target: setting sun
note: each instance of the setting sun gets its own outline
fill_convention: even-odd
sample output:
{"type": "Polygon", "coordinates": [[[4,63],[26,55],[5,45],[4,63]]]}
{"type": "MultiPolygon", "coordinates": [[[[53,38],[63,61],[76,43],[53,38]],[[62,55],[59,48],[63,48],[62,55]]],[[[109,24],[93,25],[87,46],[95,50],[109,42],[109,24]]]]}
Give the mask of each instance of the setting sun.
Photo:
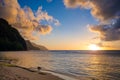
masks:
{"type": "Polygon", "coordinates": [[[88,46],[90,50],[100,50],[100,47],[94,44],[91,44],[88,46]]]}

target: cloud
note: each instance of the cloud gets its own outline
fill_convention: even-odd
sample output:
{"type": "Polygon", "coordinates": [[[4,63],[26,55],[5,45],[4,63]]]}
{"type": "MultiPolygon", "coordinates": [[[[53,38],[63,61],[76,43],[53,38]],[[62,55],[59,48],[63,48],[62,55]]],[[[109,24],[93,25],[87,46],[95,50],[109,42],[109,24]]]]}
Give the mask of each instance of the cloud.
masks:
{"type": "Polygon", "coordinates": [[[99,34],[99,38],[103,41],[111,41],[120,40],[120,19],[118,19],[114,21],[113,20],[112,24],[108,24],[106,25],[107,24],[103,25],[104,24],[96,25],[91,25],[88,27],[90,31],[94,32],[99,34]]]}
{"type": "Polygon", "coordinates": [[[113,0],[115,1],[111,0],[64,0],[64,5],[68,8],[75,8],[80,7],[81,8],[90,9],[91,10],[91,14],[98,19],[102,21],[105,20],[109,20],[109,19],[117,17],[119,14],[120,16],[120,4],[119,6],[120,0],[113,0]]]}
{"type": "Polygon", "coordinates": [[[111,0],[64,0],[64,5],[68,8],[75,8],[79,7],[85,9],[89,9],[91,12],[92,16],[94,16],[99,22],[99,24],[97,25],[91,25],[88,27],[90,31],[100,34],[99,35],[98,37],[102,40],[100,41],[111,41],[120,40],[120,35],[119,37],[120,33],[120,3],[119,5],[120,1],[120,0],[113,0],[115,1],[111,0]]]}
{"type": "Polygon", "coordinates": [[[36,29],[36,31],[40,32],[42,34],[48,34],[52,31],[52,27],[49,25],[39,25],[36,29]]]}
{"type": "Polygon", "coordinates": [[[0,18],[4,18],[5,19],[13,26],[17,29],[18,29],[20,33],[21,33],[24,38],[32,40],[37,38],[35,37],[37,36],[33,35],[34,32],[38,32],[40,34],[47,34],[51,32],[52,31],[52,27],[51,24],[57,25],[56,26],[60,24],[58,20],[53,18],[52,16],[48,15],[49,14],[45,11],[42,11],[42,7],[39,7],[37,11],[35,12],[33,12],[31,8],[27,6],[26,6],[23,8],[21,8],[17,0],[0,0],[0,18]],[[46,25],[42,24],[42,21],[46,22],[46,24],[44,24],[46,25]]]}
{"type": "Polygon", "coordinates": [[[100,47],[112,48],[112,45],[110,44],[106,44],[102,42],[98,43],[95,44],[100,47]]]}
{"type": "Polygon", "coordinates": [[[64,5],[68,8],[77,8],[78,7],[85,8],[89,7],[88,4],[89,4],[89,0],[64,0],[64,5]]]}

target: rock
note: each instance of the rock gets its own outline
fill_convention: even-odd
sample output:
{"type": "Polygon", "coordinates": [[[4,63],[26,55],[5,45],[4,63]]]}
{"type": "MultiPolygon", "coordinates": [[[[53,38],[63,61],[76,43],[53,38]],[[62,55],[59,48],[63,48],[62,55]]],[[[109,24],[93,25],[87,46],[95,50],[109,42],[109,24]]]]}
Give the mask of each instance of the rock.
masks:
{"type": "Polygon", "coordinates": [[[31,42],[28,40],[26,40],[27,48],[29,50],[49,50],[45,47],[40,45],[34,44],[36,43],[31,42]]]}
{"type": "Polygon", "coordinates": [[[27,50],[26,42],[25,41],[22,37],[17,30],[10,25],[9,24],[7,21],[1,18],[0,19],[0,51],[14,51],[27,50]]]}

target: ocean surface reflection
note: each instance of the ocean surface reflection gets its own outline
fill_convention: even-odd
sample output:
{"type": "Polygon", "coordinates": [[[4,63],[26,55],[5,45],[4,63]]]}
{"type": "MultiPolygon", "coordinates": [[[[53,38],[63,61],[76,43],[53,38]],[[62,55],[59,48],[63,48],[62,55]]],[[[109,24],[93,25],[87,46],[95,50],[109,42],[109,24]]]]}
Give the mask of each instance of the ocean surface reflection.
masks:
{"type": "Polygon", "coordinates": [[[119,80],[120,78],[120,56],[119,51],[113,52],[109,51],[89,52],[91,51],[27,51],[25,52],[0,52],[0,58],[9,59],[13,59],[14,61],[13,63],[18,65],[30,68],[32,67],[35,68],[38,66],[40,66],[44,69],[61,73],[68,74],[76,76],[76,78],[85,77],[90,79],[91,80],[119,80]]]}

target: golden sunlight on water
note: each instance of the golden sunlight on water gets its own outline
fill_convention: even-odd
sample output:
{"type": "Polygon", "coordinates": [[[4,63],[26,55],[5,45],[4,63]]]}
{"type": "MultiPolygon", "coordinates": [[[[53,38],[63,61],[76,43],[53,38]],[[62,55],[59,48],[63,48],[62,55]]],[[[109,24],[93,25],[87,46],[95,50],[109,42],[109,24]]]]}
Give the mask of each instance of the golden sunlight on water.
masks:
{"type": "Polygon", "coordinates": [[[92,55],[92,57],[90,57],[89,62],[90,64],[88,68],[87,69],[88,73],[90,74],[96,79],[99,77],[100,80],[109,80],[107,79],[111,76],[105,75],[105,74],[109,72],[109,69],[111,72],[111,68],[110,70],[109,65],[107,65],[107,63],[104,58],[106,58],[101,56],[96,55],[92,55]]]}
{"type": "Polygon", "coordinates": [[[41,69],[48,70],[63,73],[71,74],[76,76],[78,79],[79,80],[82,75],[82,77],[91,78],[89,79],[84,79],[87,80],[119,80],[120,68],[120,58],[118,54],[110,54],[112,53],[111,51],[106,53],[106,51],[101,51],[98,50],[94,51],[35,51],[17,52],[6,52],[0,55],[1,57],[3,54],[3,58],[4,56],[8,59],[15,59],[17,60],[15,64],[26,67],[31,68],[31,67],[36,68],[39,66],[43,68],[41,69]]]}
{"type": "Polygon", "coordinates": [[[8,53],[10,54],[5,53],[3,54],[6,58],[11,59],[15,59],[16,61],[17,62],[14,61],[15,64],[20,65],[24,65],[26,67],[32,66],[37,64],[33,61],[36,61],[35,57],[32,57],[32,54],[29,54],[25,53],[27,54],[22,54],[22,52],[20,52],[17,54],[15,54],[11,52],[8,53]]]}
{"type": "MultiPolygon", "coordinates": [[[[85,60],[87,61],[83,61],[87,63],[83,64],[86,65],[81,68],[87,72],[85,73],[92,75],[91,77],[94,77],[94,79],[97,79],[98,75],[99,77],[102,76],[103,72],[102,74],[103,69],[104,68],[100,65],[101,61],[102,58],[97,56],[98,55],[90,55],[92,56],[88,56],[85,60]],[[90,64],[85,64],[88,63],[90,64]],[[87,59],[88,60],[86,60],[86,59],[87,59]]],[[[81,65],[80,64],[80,66],[81,66],[81,65]]],[[[102,78],[101,77],[101,79],[102,79],[102,78]]]]}
{"type": "Polygon", "coordinates": [[[14,64],[15,64],[26,67],[31,68],[29,67],[33,67],[42,66],[40,67],[45,66],[51,67],[50,66],[50,65],[49,61],[51,57],[50,58],[50,54],[47,54],[47,58],[46,60],[46,57],[43,56],[46,56],[45,52],[44,55],[39,54],[39,56],[37,52],[33,54],[33,52],[27,52],[29,53],[25,52],[24,53],[20,52],[16,52],[18,53],[13,52],[9,52],[9,54],[7,53],[1,54],[4,56],[8,59],[14,59],[13,65],[14,64]],[[39,63],[41,64],[38,64],[39,63]]]}

